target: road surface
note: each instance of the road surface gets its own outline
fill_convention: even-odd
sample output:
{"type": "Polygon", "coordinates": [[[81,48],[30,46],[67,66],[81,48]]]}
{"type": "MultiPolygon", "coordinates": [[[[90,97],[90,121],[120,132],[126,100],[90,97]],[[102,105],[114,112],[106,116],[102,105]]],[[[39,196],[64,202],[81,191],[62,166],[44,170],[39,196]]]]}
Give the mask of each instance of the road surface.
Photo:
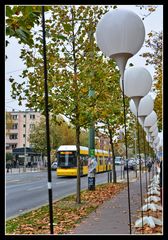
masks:
{"type": "MultiPolygon", "coordinates": [[[[48,190],[47,186],[48,178],[47,172],[28,172],[24,173],[10,174],[11,173],[6,174],[6,188],[5,192],[6,200],[6,207],[5,205],[6,213],[6,219],[19,215],[32,209],[48,203],[48,190]]],[[[52,187],[53,201],[57,200],[73,193],[76,193],[76,188],[77,182],[76,178],[66,177],[57,177],[55,171],[52,171],[52,187]]],[[[96,184],[107,183],[107,173],[96,174],[96,184]]],[[[88,177],[84,175],[81,179],[81,189],[85,189],[88,188],[88,177]]],[[[118,179],[120,179],[121,169],[118,165],[116,169],[118,179]]]]}

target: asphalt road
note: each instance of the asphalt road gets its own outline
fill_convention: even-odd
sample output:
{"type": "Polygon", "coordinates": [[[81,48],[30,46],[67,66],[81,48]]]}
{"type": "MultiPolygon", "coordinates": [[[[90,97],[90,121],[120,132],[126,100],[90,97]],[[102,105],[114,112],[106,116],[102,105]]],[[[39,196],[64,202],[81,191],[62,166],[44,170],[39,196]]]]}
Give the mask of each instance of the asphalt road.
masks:
{"type": "MultiPolygon", "coordinates": [[[[5,205],[6,213],[6,219],[19,215],[32,209],[48,203],[48,190],[47,185],[48,179],[47,172],[25,172],[27,173],[6,174],[6,190],[5,194],[6,198],[6,207],[5,205]]],[[[53,201],[76,192],[76,178],[57,177],[55,171],[52,171],[52,187],[53,201]]],[[[107,182],[107,173],[96,174],[96,184],[105,183],[107,182]]],[[[81,178],[81,189],[88,188],[88,178],[89,177],[85,176],[81,178]]],[[[120,177],[121,171],[121,167],[117,166],[116,170],[118,179],[122,178],[120,177]]]]}

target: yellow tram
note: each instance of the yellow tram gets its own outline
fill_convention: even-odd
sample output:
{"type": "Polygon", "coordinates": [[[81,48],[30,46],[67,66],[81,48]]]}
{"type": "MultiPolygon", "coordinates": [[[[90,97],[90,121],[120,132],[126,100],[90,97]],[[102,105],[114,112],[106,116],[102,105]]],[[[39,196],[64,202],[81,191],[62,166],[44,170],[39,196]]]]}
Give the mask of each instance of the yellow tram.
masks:
{"type": "MultiPolygon", "coordinates": [[[[57,150],[57,159],[58,163],[57,170],[57,176],[77,176],[77,156],[76,145],[61,145],[57,150]]],[[[96,149],[95,150],[95,156],[97,161],[96,172],[97,173],[104,172],[108,171],[112,169],[112,153],[104,150],[96,149]]],[[[80,171],[81,175],[87,175],[88,173],[88,166],[89,152],[89,148],[87,147],[80,146],[80,159],[81,167],[80,171]]]]}

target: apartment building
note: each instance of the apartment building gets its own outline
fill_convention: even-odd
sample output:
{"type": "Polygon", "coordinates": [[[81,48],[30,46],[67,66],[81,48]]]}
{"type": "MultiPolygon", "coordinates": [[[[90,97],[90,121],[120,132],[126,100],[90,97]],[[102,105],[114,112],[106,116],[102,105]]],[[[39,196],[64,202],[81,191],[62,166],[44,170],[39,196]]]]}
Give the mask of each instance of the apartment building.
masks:
{"type": "Polygon", "coordinates": [[[20,111],[16,111],[12,110],[14,111],[8,112],[10,117],[11,117],[11,124],[10,129],[6,130],[6,152],[12,152],[12,149],[20,147],[31,147],[29,141],[29,135],[32,129],[33,130],[34,129],[36,122],[37,124],[40,120],[41,114],[40,112],[36,112],[32,110],[20,111]]]}

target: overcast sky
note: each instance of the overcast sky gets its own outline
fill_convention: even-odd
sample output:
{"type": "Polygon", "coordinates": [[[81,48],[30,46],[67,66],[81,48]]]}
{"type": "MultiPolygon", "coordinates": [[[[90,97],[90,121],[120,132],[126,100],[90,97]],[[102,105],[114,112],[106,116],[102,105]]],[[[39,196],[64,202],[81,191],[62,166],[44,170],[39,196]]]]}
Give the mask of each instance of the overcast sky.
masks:
{"type": "MultiPolygon", "coordinates": [[[[15,38],[11,38],[9,39],[10,43],[6,49],[6,54],[8,57],[7,61],[6,59],[5,74],[5,108],[7,111],[11,111],[12,109],[19,110],[25,110],[25,104],[22,105],[24,106],[18,106],[17,101],[12,99],[10,96],[10,84],[8,80],[10,76],[11,76],[18,80],[18,82],[20,78],[19,76],[25,67],[20,58],[19,59],[20,53],[20,46],[15,38]]],[[[159,5],[156,11],[149,16],[143,21],[144,23],[146,34],[145,39],[147,39],[147,35],[151,30],[158,31],[156,32],[163,30],[163,5],[159,5]]],[[[142,57],[138,56],[141,55],[139,54],[146,51],[146,48],[143,46],[137,54],[128,60],[127,65],[128,66],[130,62],[134,64],[136,66],[142,66],[149,70],[152,76],[153,76],[154,72],[154,70],[153,66],[145,66],[145,61],[142,57]]],[[[125,8],[133,11],[139,15],[142,19],[142,12],[139,8],[134,5],[117,5],[119,9],[121,8],[125,8]]]]}

